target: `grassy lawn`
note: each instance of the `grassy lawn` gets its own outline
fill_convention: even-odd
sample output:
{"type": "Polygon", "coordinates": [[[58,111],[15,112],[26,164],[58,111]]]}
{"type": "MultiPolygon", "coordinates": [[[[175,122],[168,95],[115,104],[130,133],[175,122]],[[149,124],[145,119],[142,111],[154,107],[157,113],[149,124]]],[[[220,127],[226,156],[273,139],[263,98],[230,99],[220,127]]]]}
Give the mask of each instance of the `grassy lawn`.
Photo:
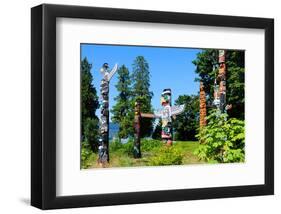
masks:
{"type": "MultiPolygon", "coordinates": [[[[134,159],[132,155],[133,143],[129,142],[125,144],[114,142],[110,144],[110,164],[106,167],[124,167],[147,166],[152,166],[175,165],[183,165],[188,164],[205,163],[199,160],[197,156],[193,154],[195,150],[199,145],[197,141],[180,141],[174,142],[173,146],[169,147],[165,146],[161,141],[148,139],[142,139],[141,144],[142,158],[138,159],[134,159]]],[[[92,153],[87,160],[83,161],[83,168],[97,168],[101,167],[97,164],[98,154],[92,153]]]]}

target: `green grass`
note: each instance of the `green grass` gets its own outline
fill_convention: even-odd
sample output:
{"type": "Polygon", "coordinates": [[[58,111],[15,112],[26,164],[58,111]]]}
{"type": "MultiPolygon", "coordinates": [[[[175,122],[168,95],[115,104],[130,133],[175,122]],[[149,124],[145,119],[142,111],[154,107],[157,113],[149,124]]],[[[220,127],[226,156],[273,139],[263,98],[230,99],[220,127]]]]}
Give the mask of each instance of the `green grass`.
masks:
{"type": "MultiPolygon", "coordinates": [[[[197,141],[180,141],[174,142],[173,146],[169,147],[165,146],[161,141],[148,139],[142,139],[141,144],[142,158],[138,159],[134,159],[132,153],[133,146],[133,142],[131,141],[126,144],[122,144],[118,142],[114,142],[110,144],[110,164],[106,167],[125,167],[148,166],[178,165],[195,164],[202,163],[194,153],[195,149],[200,145],[197,141]]],[[[82,168],[93,168],[100,167],[97,162],[98,155],[93,153],[83,162],[82,168]]]]}

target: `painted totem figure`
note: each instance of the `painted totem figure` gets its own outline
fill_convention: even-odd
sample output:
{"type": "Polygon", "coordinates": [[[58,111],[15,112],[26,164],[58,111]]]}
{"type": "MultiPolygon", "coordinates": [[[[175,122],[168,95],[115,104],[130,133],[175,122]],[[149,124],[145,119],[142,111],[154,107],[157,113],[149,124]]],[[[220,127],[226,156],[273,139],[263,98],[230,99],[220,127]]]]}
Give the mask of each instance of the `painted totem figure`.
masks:
{"type": "Polygon", "coordinates": [[[171,103],[171,90],[169,89],[164,89],[161,95],[161,104],[163,107],[162,116],[161,114],[162,128],[161,137],[163,141],[167,143],[167,145],[172,145],[172,122],[171,103]]]}
{"type": "Polygon", "coordinates": [[[220,106],[220,100],[219,91],[219,87],[215,78],[214,87],[214,95],[213,93],[214,98],[213,105],[217,107],[219,110],[220,106]]]}
{"type": "Polygon", "coordinates": [[[162,107],[164,108],[159,111],[154,112],[155,117],[157,118],[161,118],[162,126],[161,137],[163,141],[164,142],[168,145],[172,145],[172,134],[173,136],[172,129],[172,117],[176,117],[175,116],[180,114],[184,111],[185,105],[173,106],[171,106],[171,89],[164,89],[161,95],[160,103],[161,102],[162,107]]]}
{"type": "Polygon", "coordinates": [[[135,158],[139,158],[141,157],[140,136],[140,126],[141,118],[161,118],[162,122],[162,126],[161,137],[164,143],[168,145],[172,145],[172,117],[176,117],[175,116],[180,114],[184,111],[185,105],[173,106],[171,106],[171,89],[164,89],[161,95],[161,97],[160,101],[163,108],[152,113],[144,113],[140,112],[140,103],[138,102],[135,103],[135,109],[134,128],[135,132],[134,137],[135,137],[134,142],[134,156],[135,158]]]}
{"type": "Polygon", "coordinates": [[[215,78],[214,87],[214,98],[213,105],[217,107],[221,112],[225,112],[228,108],[230,106],[226,106],[226,71],[225,54],[225,50],[219,50],[219,72],[217,78],[215,78]],[[216,83],[219,82],[219,84],[216,83]]]}
{"type": "Polygon", "coordinates": [[[226,72],[225,55],[225,51],[223,50],[219,50],[219,72],[218,76],[219,84],[219,90],[220,104],[219,109],[220,107],[221,112],[224,112],[225,111],[226,99],[226,72]]]}
{"type": "MultiPolygon", "coordinates": [[[[214,96],[213,104],[218,110],[220,107],[220,102],[221,104],[220,100],[219,89],[219,85],[217,83],[217,77],[215,77],[214,84],[214,92],[213,96],[214,96]]],[[[213,71],[215,74],[216,67],[217,66],[213,65],[213,71]]]]}
{"type": "Polygon", "coordinates": [[[101,97],[101,107],[100,128],[100,132],[99,145],[98,149],[99,157],[98,162],[101,164],[105,164],[109,162],[109,110],[109,82],[110,80],[116,72],[118,67],[116,63],[114,67],[110,72],[109,69],[108,63],[104,63],[103,66],[100,71],[103,75],[103,77],[101,81],[100,89],[101,97]]]}

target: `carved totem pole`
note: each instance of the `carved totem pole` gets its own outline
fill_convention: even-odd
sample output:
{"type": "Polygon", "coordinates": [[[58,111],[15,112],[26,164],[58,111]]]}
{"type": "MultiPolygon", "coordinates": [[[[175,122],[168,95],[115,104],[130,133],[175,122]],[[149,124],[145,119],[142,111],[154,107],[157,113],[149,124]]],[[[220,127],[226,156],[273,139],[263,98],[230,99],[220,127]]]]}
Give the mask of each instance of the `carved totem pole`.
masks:
{"type": "Polygon", "coordinates": [[[135,129],[134,136],[134,145],[133,152],[134,158],[141,158],[140,140],[140,123],[141,117],[140,108],[140,104],[137,100],[135,103],[135,107],[134,124],[134,131],[135,129]]]}
{"type": "Polygon", "coordinates": [[[223,112],[227,109],[225,109],[226,105],[226,72],[225,55],[225,51],[223,50],[219,50],[219,72],[218,76],[219,84],[219,90],[220,104],[219,109],[220,107],[221,112],[223,112]]]}
{"type": "Polygon", "coordinates": [[[171,89],[164,89],[161,95],[161,97],[160,101],[163,108],[162,112],[159,116],[161,117],[162,126],[161,137],[163,142],[166,142],[167,145],[172,145],[172,120],[171,101],[171,89]]]}
{"type": "Polygon", "coordinates": [[[160,98],[161,105],[164,107],[160,110],[158,110],[153,113],[141,113],[143,112],[138,113],[140,108],[139,105],[141,104],[137,103],[136,102],[135,115],[135,147],[137,148],[138,145],[140,149],[140,122],[141,118],[161,118],[162,126],[161,137],[164,143],[168,145],[172,145],[172,117],[180,114],[184,111],[185,105],[173,106],[171,106],[171,89],[164,89],[161,95],[161,100],[160,98]]]}
{"type": "Polygon", "coordinates": [[[116,63],[115,65],[111,71],[109,71],[109,67],[107,63],[104,63],[103,66],[100,71],[103,75],[103,77],[101,81],[100,89],[101,97],[101,107],[100,128],[100,132],[99,145],[98,149],[99,157],[98,162],[103,165],[109,162],[109,82],[110,80],[116,72],[118,67],[116,63]]]}
{"type": "Polygon", "coordinates": [[[200,82],[200,98],[199,96],[200,102],[200,128],[206,125],[206,116],[207,112],[206,107],[206,96],[204,88],[203,82],[200,82]]]}
{"type": "Polygon", "coordinates": [[[214,87],[214,98],[213,105],[214,105],[223,113],[232,108],[232,105],[226,105],[226,66],[225,57],[226,53],[225,50],[219,50],[219,72],[217,78],[215,78],[214,87]],[[218,82],[219,84],[216,83],[218,82]]]}

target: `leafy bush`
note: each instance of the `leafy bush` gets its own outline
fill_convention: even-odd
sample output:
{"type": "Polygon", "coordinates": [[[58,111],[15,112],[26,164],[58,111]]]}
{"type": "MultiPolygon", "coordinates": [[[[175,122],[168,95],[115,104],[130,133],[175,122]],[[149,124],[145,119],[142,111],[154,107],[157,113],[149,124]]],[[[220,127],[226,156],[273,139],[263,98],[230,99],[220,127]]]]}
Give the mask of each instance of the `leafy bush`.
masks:
{"type": "Polygon", "coordinates": [[[201,160],[205,160],[209,162],[231,163],[232,162],[243,162],[245,158],[245,122],[241,120],[235,118],[227,119],[227,114],[222,114],[218,111],[213,111],[207,118],[207,125],[201,129],[197,136],[200,140],[200,144],[198,148],[195,153],[201,160]]]}
{"type": "Polygon", "coordinates": [[[112,153],[110,152],[115,152],[121,155],[124,154],[122,155],[127,155],[131,156],[133,152],[133,140],[131,139],[129,139],[127,143],[123,144],[119,140],[115,140],[109,144],[109,152],[112,153]]]}
{"type": "Polygon", "coordinates": [[[156,155],[150,158],[149,159],[148,165],[153,166],[173,165],[178,165],[182,164],[183,156],[182,152],[178,149],[174,147],[169,147],[163,146],[159,148],[154,148],[153,151],[155,154],[156,155]]]}
{"type": "Polygon", "coordinates": [[[88,142],[87,141],[83,141],[85,142],[82,142],[81,149],[81,166],[83,169],[87,168],[91,165],[91,161],[88,160],[90,160],[92,155],[93,155],[93,153],[88,142]]]}
{"type": "MultiPolygon", "coordinates": [[[[110,143],[110,151],[115,152],[117,152],[129,155],[130,157],[133,153],[134,141],[133,139],[129,139],[127,143],[123,144],[118,140],[116,140],[110,143]]],[[[141,151],[144,152],[151,152],[154,148],[158,148],[163,146],[163,144],[161,141],[150,139],[142,139],[141,142],[141,151]]]]}
{"type": "Polygon", "coordinates": [[[119,150],[123,148],[123,144],[118,140],[116,140],[112,141],[109,145],[109,151],[115,151],[119,150]]]}
{"type": "Polygon", "coordinates": [[[127,143],[122,145],[122,149],[123,153],[127,154],[131,156],[133,154],[133,150],[134,144],[133,139],[130,139],[127,143]]]}

